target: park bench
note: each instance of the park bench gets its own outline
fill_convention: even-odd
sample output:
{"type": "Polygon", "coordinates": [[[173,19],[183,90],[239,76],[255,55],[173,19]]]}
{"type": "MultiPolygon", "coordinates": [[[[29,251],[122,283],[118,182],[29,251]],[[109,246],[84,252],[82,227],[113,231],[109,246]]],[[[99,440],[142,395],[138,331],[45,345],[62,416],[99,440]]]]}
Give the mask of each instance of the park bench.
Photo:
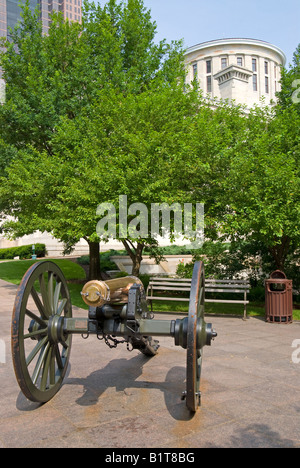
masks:
{"type": "MultiPolygon", "coordinates": [[[[150,279],[146,294],[147,299],[150,303],[151,311],[153,311],[153,301],[171,301],[188,302],[190,297],[184,297],[184,295],[178,296],[177,294],[164,296],[160,295],[163,292],[172,292],[189,293],[191,288],[191,279],[187,279],[166,277],[152,277],[150,279]]],[[[247,293],[249,293],[250,285],[247,280],[227,280],[205,279],[205,293],[231,293],[243,295],[243,299],[240,298],[236,299],[218,299],[205,297],[205,303],[221,303],[244,304],[244,319],[247,319],[247,305],[249,302],[247,299],[247,293]]]]}

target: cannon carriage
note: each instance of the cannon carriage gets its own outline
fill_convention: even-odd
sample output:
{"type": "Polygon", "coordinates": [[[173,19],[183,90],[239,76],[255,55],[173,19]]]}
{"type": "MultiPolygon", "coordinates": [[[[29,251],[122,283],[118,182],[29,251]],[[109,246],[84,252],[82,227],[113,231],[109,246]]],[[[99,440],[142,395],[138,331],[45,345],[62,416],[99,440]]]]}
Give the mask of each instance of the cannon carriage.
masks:
{"type": "Polygon", "coordinates": [[[164,320],[156,320],[148,308],[143,285],[139,279],[131,276],[123,278],[104,281],[91,281],[85,284],[81,294],[84,301],[89,307],[88,318],[73,317],[71,301],[67,283],[62,272],[57,265],[50,261],[43,261],[32,265],[24,276],[16,296],[12,320],[12,355],[16,378],[23,393],[31,401],[44,403],[53,398],[62,385],[68,366],[72,343],[72,335],[78,334],[85,338],[91,335],[95,335],[112,349],[121,343],[126,343],[128,350],[136,349],[147,356],[157,355],[159,344],[157,338],[164,336],[173,338],[176,345],[187,350],[186,369],[186,390],[182,395],[190,412],[195,412],[201,403],[200,383],[203,347],[210,344],[217,335],[210,324],[206,324],[204,318],[204,303],[205,295],[203,262],[195,263],[191,287],[188,316],[180,319],[164,320]]]}

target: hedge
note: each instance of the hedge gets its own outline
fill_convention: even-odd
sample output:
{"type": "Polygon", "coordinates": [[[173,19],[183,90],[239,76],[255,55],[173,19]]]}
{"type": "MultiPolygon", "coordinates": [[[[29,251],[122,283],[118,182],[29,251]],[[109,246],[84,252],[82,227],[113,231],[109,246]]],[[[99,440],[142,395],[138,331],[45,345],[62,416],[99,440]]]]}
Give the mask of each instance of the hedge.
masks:
{"type": "MultiPolygon", "coordinates": [[[[32,253],[33,255],[32,245],[26,245],[24,246],[16,247],[0,249],[0,258],[1,260],[6,259],[15,259],[13,258],[18,257],[21,259],[31,259],[32,253]]],[[[46,248],[45,244],[41,244],[37,243],[36,245],[35,243],[35,254],[39,257],[45,257],[46,255],[46,248]]]]}

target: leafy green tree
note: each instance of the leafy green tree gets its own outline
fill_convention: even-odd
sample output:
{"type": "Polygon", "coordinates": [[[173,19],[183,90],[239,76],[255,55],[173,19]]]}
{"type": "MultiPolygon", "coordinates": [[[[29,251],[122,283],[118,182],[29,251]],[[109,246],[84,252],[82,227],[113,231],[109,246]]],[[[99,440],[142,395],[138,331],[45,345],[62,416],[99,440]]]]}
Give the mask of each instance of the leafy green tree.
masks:
{"type": "MultiPolygon", "coordinates": [[[[18,237],[38,229],[50,231],[70,248],[82,237],[89,243],[91,260],[91,276],[99,277],[99,239],[95,233],[97,204],[107,201],[115,202],[119,194],[128,194],[130,203],[137,200],[149,202],[152,192],[149,187],[166,187],[167,180],[157,182],[157,176],[164,174],[176,155],[166,156],[167,148],[177,152],[175,140],[172,136],[175,130],[186,128],[186,113],[190,99],[183,91],[184,70],[181,44],[154,43],[156,27],[141,0],[131,0],[123,4],[111,0],[104,7],[87,4],[83,24],[64,22],[60,15],[54,15],[48,37],[41,34],[41,26],[28,7],[24,8],[23,21],[12,34],[12,42],[6,44],[6,52],[0,57],[7,84],[7,100],[0,110],[0,126],[4,141],[19,150],[18,158],[7,169],[8,179],[1,185],[1,206],[3,213],[15,215],[16,220],[5,223],[5,232],[18,237]],[[167,109],[175,114],[171,119],[167,109]],[[148,174],[153,174],[150,184],[148,174]]],[[[132,239],[124,244],[140,263],[143,248],[150,239],[137,239],[134,248],[132,239]]]]}
{"type": "Polygon", "coordinates": [[[284,269],[287,256],[299,247],[300,239],[299,219],[300,211],[300,173],[299,169],[300,147],[300,119],[296,108],[283,109],[277,114],[267,109],[254,109],[247,118],[247,125],[243,137],[230,149],[230,167],[224,188],[226,209],[226,213],[222,227],[224,234],[230,234],[233,239],[239,238],[262,243],[272,256],[276,268],[284,269]]]}
{"type": "Polygon", "coordinates": [[[295,105],[300,114],[300,43],[293,54],[293,59],[292,63],[289,69],[283,67],[281,77],[281,90],[277,94],[279,100],[279,104],[277,110],[279,112],[283,108],[287,108],[295,105]]]}

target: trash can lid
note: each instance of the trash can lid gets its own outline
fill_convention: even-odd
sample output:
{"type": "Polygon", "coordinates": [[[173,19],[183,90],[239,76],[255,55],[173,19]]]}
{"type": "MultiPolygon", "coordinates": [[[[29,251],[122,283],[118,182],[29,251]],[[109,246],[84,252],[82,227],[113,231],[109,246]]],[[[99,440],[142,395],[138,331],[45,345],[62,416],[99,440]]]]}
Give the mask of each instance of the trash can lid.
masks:
{"type": "Polygon", "coordinates": [[[286,279],[286,277],[285,273],[279,270],[277,270],[273,272],[270,276],[270,278],[275,279],[286,279]]]}

